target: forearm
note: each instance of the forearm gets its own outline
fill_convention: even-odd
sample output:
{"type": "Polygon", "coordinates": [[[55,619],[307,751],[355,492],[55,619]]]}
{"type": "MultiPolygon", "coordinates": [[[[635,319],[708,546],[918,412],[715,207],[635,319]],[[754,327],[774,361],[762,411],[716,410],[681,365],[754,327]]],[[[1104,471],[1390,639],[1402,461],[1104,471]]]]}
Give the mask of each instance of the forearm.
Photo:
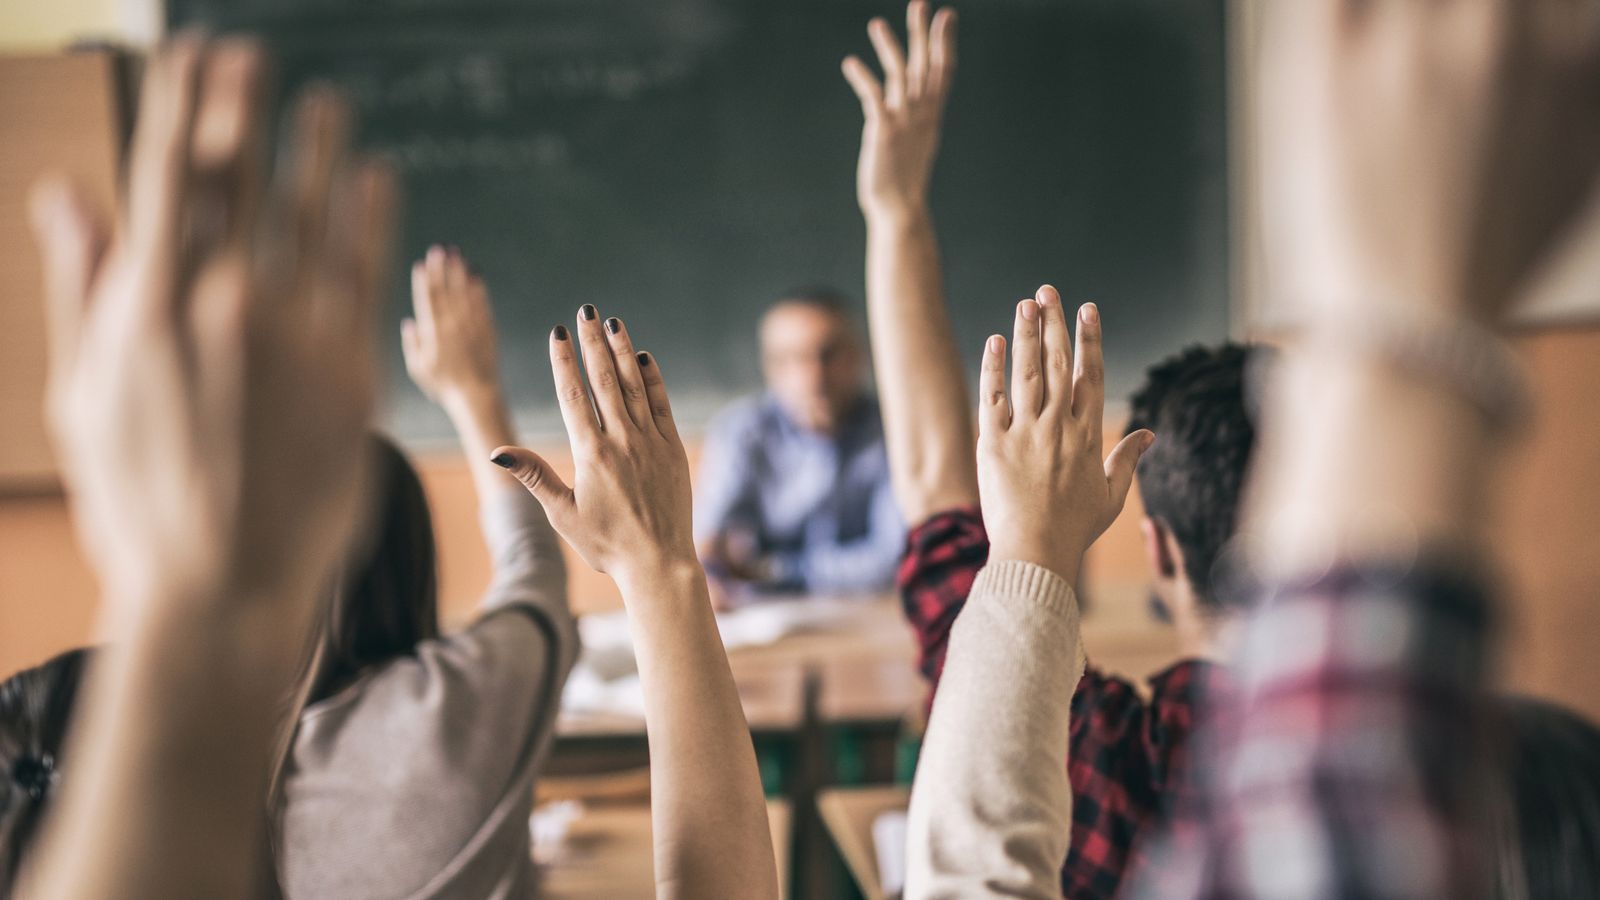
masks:
{"type": "Polygon", "coordinates": [[[647,734],[651,758],[651,796],[657,897],[777,897],[776,869],[759,776],[749,731],[710,605],[705,579],[698,565],[689,560],[662,571],[618,581],[631,620],[645,702],[647,734]]]}
{"type": "Polygon", "coordinates": [[[119,633],[94,662],[68,752],[71,768],[59,806],[34,856],[35,865],[21,898],[199,898],[249,896],[255,892],[265,825],[265,792],[282,706],[306,640],[310,595],[298,592],[253,598],[229,597],[235,605],[161,609],[157,615],[119,624],[119,633]]]}
{"type": "Polygon", "coordinates": [[[890,210],[867,211],[867,295],[870,334],[893,484],[902,511],[908,522],[916,522],[937,511],[975,504],[978,498],[972,415],[964,369],[945,303],[937,241],[930,212],[921,204],[890,210]]]}
{"type": "Polygon", "coordinates": [[[455,390],[440,402],[449,417],[460,441],[480,501],[496,490],[522,490],[513,477],[489,461],[491,452],[497,447],[516,444],[515,431],[501,388],[496,384],[455,390]]]}
{"type": "Polygon", "coordinates": [[[908,845],[907,896],[960,897],[988,894],[1021,897],[1060,897],[1059,873],[1070,844],[1072,796],[1066,773],[1069,699],[1084,668],[1076,600],[1069,584],[1054,573],[1032,564],[1012,561],[993,564],[980,574],[965,612],[953,628],[946,668],[949,678],[934,704],[911,799],[908,845]]]}

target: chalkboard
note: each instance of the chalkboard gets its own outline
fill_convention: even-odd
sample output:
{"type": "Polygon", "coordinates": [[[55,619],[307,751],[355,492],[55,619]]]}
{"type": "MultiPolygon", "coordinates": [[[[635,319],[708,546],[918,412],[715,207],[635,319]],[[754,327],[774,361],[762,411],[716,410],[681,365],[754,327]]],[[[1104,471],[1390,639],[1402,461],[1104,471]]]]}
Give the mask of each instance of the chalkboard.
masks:
{"type": "MultiPolygon", "coordinates": [[[[407,210],[395,282],[395,321],[408,306],[403,266],[435,241],[459,245],[489,281],[504,336],[503,365],[520,421],[533,431],[558,429],[545,353],[545,334],[586,301],[626,318],[642,345],[659,356],[681,417],[692,430],[724,401],[759,386],[754,327],[766,303],[792,284],[826,282],[862,294],[864,231],[852,192],[861,113],[837,66],[846,53],[870,54],[864,23],[878,13],[903,23],[903,5],[870,0],[479,0],[168,0],[170,24],[257,31],[276,52],[286,91],[315,78],[346,87],[362,114],[362,142],[389,154],[403,171],[407,210]]],[[[933,192],[951,302],[971,370],[986,332],[1008,330],[1012,304],[1045,280],[1060,286],[1070,302],[1094,298],[1105,312],[1110,388],[1125,392],[1145,365],[1190,341],[1222,338],[1228,324],[1225,0],[984,0],[961,6],[960,66],[933,192]]],[[[447,436],[446,422],[408,385],[393,339],[390,417],[401,437],[422,444],[447,436]]]]}

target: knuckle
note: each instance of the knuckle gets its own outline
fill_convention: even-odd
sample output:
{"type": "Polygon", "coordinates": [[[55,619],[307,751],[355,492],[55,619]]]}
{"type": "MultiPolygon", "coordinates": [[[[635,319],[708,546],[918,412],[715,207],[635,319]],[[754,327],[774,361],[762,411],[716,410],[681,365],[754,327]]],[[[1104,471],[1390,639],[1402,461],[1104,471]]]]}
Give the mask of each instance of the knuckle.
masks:
{"type": "Polygon", "coordinates": [[[597,386],[602,388],[609,389],[615,387],[617,383],[616,373],[602,369],[600,372],[596,373],[594,380],[597,386]]]}
{"type": "Polygon", "coordinates": [[[1020,373],[1021,380],[1026,381],[1033,381],[1039,379],[1041,372],[1038,366],[1031,363],[1024,365],[1020,373]]]}
{"type": "Polygon", "coordinates": [[[585,393],[582,387],[576,384],[569,384],[561,388],[560,393],[560,397],[563,402],[570,403],[577,403],[585,399],[585,393]]]}
{"type": "Polygon", "coordinates": [[[1049,352],[1047,356],[1047,364],[1052,369],[1063,371],[1070,369],[1071,360],[1069,354],[1062,350],[1057,349],[1049,352]]]}

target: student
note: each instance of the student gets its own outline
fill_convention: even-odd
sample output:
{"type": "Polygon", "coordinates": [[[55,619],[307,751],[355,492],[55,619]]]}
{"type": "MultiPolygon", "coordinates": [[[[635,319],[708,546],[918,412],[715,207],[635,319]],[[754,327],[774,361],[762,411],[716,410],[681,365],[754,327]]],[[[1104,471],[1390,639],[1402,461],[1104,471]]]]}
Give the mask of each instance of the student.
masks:
{"type": "Polygon", "coordinates": [[[248,896],[256,885],[266,833],[262,801],[281,711],[326,582],[347,550],[365,508],[365,448],[377,373],[374,333],[392,207],[393,179],[382,165],[349,152],[349,107],[328,90],[310,90],[295,103],[286,162],[268,177],[263,150],[268,146],[263,53],[245,40],[207,41],[187,34],[153,55],[145,73],[124,198],[114,219],[102,218],[75,188],[58,179],[37,186],[32,211],[44,259],[50,326],[49,417],[80,543],[102,589],[100,632],[113,637],[86,674],[63,759],[72,765],[15,891],[20,898],[207,898],[248,896]]]}
{"type": "MultiPolygon", "coordinates": [[[[1326,282],[1294,298],[1304,326],[1274,385],[1247,517],[1260,591],[1244,625],[1235,689],[1206,714],[1214,735],[1201,758],[1203,829],[1174,840],[1128,889],[1130,897],[1486,897],[1493,883],[1487,778],[1494,764],[1485,695],[1493,609],[1483,570],[1489,549],[1480,523],[1495,450],[1521,408],[1515,364],[1491,329],[1572,220],[1600,170],[1600,121],[1592,102],[1600,44],[1578,4],[1365,4],[1326,0],[1272,9],[1264,118],[1290,232],[1282,237],[1326,282]]],[[[1032,676],[1006,679],[1019,710],[1047,709],[1050,684],[1072,674],[1072,661],[1031,643],[1010,640],[1008,670],[1032,676]]],[[[1031,749],[1027,732],[1002,732],[982,751],[1009,785],[1051,778],[1053,761],[1031,749]]],[[[1004,814],[996,826],[1013,836],[998,872],[1034,882],[1052,875],[1049,834],[1013,829],[1004,814]]],[[[1005,635],[976,627],[952,644],[948,666],[984,665],[1005,635]]],[[[950,742],[990,725],[975,707],[955,718],[936,707],[929,741],[950,742]]],[[[1033,805],[1061,806],[1060,796],[1038,792],[1019,801],[1023,825],[1043,816],[1033,805]]],[[[1025,544],[1057,540],[1053,522],[1037,521],[1010,539],[1025,544]]],[[[918,785],[926,821],[952,815],[937,791],[918,785]]],[[[1033,586],[1022,599],[1043,602],[1043,586],[1033,586]]],[[[934,746],[924,752],[957,755],[961,748],[934,746]]]]}
{"type": "Polygon", "coordinates": [[[1600,728],[1560,706],[1528,698],[1515,698],[1507,702],[1504,721],[1511,735],[1511,750],[1503,759],[1503,771],[1509,783],[1495,821],[1498,894],[1507,900],[1580,900],[1591,897],[1600,881],[1600,728]]]}
{"type": "Polygon", "coordinates": [[[711,608],[707,580],[695,553],[688,463],[656,359],[636,349],[623,322],[612,317],[602,329],[595,306],[584,305],[577,316],[575,334],[558,324],[548,339],[555,389],[577,467],[573,486],[567,486],[544,459],[524,448],[498,447],[493,460],[512,471],[544,507],[552,524],[587,564],[617,581],[629,617],[644,692],[647,735],[651,752],[650,780],[655,877],[658,897],[777,897],[776,867],[751,738],[711,608]]]}
{"type": "MultiPolygon", "coordinates": [[[[1254,446],[1254,428],[1246,407],[1244,381],[1250,351],[1237,345],[1192,348],[1155,366],[1133,399],[1129,433],[1152,429],[1162,438],[1139,463],[1146,514],[1141,526],[1156,593],[1180,633],[1182,659],[1151,678],[1148,702],[1134,685],[1091,668],[1052,704],[1072,707],[1068,775],[1082,801],[1074,805],[1069,856],[1061,873],[1060,888],[1072,897],[1112,897],[1152,824],[1187,807],[1178,800],[1195,790],[1189,770],[1189,740],[1202,694],[1221,675],[1216,666],[1240,603],[1212,581],[1213,569],[1234,529],[1240,491],[1254,446]]],[[[977,509],[980,493],[964,376],[942,295],[941,274],[927,192],[954,55],[954,11],[942,10],[929,25],[927,4],[908,6],[909,54],[905,59],[887,23],[876,19],[868,29],[887,78],[881,86],[853,56],[844,67],[866,113],[858,178],[859,197],[868,225],[867,253],[869,321],[887,425],[889,455],[897,499],[912,528],[898,576],[906,614],[918,633],[923,674],[939,690],[948,639],[999,532],[977,509]]],[[[1061,303],[1053,288],[1037,300],[1061,303]]]]}
{"type": "Polygon", "coordinates": [[[11,898],[14,883],[53,798],[66,762],[64,755],[67,729],[91,651],[78,648],[61,654],[36,667],[15,674],[0,684],[0,898],[11,898]]]}
{"type": "Polygon", "coordinates": [[[866,391],[864,350],[842,294],[816,287],[793,290],[768,310],[760,326],[760,342],[767,392],[741,401],[720,415],[709,429],[697,484],[696,535],[702,559],[729,602],[775,592],[847,593],[880,590],[890,585],[905,533],[889,486],[882,427],[875,399],[866,391]]]}
{"type": "Polygon", "coordinates": [[[485,287],[457,250],[435,246],[411,268],[414,317],[403,322],[402,345],[407,370],[420,388],[447,412],[461,440],[478,496],[482,531],[494,569],[477,622],[455,633],[440,635],[433,533],[423,486],[402,453],[386,440],[375,441],[377,504],[373,533],[355,555],[320,627],[278,799],[278,870],[286,897],[522,897],[532,893],[536,880],[528,845],[535,779],[552,742],[562,686],[576,658],[579,638],[566,596],[566,572],[559,543],[542,510],[517,481],[489,461],[492,450],[515,439],[497,368],[496,334],[485,287]]]}

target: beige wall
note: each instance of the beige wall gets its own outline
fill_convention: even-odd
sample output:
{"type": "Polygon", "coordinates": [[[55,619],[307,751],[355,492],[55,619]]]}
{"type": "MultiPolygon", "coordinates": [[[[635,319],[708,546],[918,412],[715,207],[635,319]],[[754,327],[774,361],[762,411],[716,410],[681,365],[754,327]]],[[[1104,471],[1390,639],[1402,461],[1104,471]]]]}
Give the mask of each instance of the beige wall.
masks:
{"type": "Polygon", "coordinates": [[[56,50],[80,40],[117,40],[136,44],[144,41],[154,23],[159,20],[159,0],[8,0],[0,5],[0,52],[30,52],[56,50]]]}

